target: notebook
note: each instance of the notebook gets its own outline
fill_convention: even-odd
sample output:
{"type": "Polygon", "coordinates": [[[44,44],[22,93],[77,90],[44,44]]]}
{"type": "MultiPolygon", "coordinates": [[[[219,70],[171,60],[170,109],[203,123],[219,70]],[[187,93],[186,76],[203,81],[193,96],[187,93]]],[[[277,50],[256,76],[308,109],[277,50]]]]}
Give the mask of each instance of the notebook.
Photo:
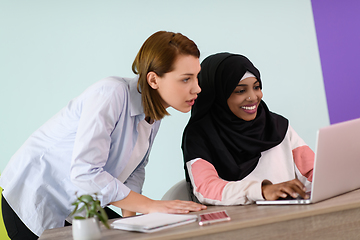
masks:
{"type": "Polygon", "coordinates": [[[178,214],[156,213],[150,213],[148,214],[140,215],[132,217],[124,218],[115,221],[111,224],[112,228],[116,229],[132,231],[143,232],[153,232],[161,230],[194,222],[198,219],[197,215],[183,214],[178,214]]]}
{"type": "Polygon", "coordinates": [[[315,157],[311,195],[310,199],[291,199],[270,201],[264,200],[255,202],[259,205],[300,204],[307,204],[314,203],[360,188],[360,179],[359,175],[360,167],[360,118],[335,124],[319,129],[317,135],[317,141],[315,157]]]}

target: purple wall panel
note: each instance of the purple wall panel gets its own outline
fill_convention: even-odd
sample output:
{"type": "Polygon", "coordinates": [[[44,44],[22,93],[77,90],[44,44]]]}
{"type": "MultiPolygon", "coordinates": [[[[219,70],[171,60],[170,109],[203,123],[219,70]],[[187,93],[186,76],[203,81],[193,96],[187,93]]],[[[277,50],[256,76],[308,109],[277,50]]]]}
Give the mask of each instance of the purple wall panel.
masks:
{"type": "Polygon", "coordinates": [[[360,117],[360,18],[360,1],[356,0],[346,0],[342,1],[336,0],[311,0],[316,30],[326,94],[329,114],[331,124],[348,120],[360,117]]]}

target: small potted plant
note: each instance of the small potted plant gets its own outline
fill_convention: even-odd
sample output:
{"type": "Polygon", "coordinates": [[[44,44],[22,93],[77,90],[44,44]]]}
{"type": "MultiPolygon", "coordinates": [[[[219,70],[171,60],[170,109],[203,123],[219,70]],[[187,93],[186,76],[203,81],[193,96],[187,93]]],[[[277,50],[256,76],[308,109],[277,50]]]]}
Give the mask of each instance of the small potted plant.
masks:
{"type": "Polygon", "coordinates": [[[87,194],[79,196],[77,196],[77,200],[72,204],[76,207],[70,215],[70,216],[74,216],[73,222],[72,223],[72,227],[74,240],[90,240],[101,239],[101,233],[99,225],[99,219],[103,223],[105,227],[109,229],[110,227],[108,223],[108,217],[105,211],[101,206],[96,193],[92,195],[87,194]],[[75,216],[77,214],[85,214],[85,216],[75,216]]]}

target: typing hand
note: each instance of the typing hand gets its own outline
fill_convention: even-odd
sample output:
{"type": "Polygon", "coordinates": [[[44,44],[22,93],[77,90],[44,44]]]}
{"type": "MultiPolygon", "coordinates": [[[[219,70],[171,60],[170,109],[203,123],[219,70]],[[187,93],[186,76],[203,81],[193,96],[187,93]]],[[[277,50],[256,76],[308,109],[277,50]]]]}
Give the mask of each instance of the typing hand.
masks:
{"type": "Polygon", "coordinates": [[[267,200],[276,200],[280,198],[285,198],[289,197],[292,198],[296,198],[300,197],[304,199],[308,199],[309,197],[305,192],[306,190],[303,184],[297,179],[293,179],[293,180],[277,184],[273,184],[269,181],[265,180],[262,184],[262,191],[263,197],[267,200]]]}

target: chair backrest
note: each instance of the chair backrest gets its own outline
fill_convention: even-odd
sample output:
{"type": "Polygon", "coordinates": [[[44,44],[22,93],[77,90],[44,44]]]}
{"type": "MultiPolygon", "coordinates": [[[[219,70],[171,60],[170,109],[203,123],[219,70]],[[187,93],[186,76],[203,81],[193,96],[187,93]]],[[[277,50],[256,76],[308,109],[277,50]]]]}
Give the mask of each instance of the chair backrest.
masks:
{"type": "MultiPolygon", "coordinates": [[[[0,196],[0,239],[3,240],[10,240],[10,238],[8,237],[6,229],[4,225],[1,209],[2,209],[1,206],[2,196],[1,194],[0,196]]],[[[0,190],[0,195],[1,193],[2,191],[1,187],[0,190]]]]}
{"type": "Polygon", "coordinates": [[[164,195],[161,200],[178,200],[191,201],[190,193],[189,193],[186,180],[184,179],[177,183],[167,191],[164,195]]]}

